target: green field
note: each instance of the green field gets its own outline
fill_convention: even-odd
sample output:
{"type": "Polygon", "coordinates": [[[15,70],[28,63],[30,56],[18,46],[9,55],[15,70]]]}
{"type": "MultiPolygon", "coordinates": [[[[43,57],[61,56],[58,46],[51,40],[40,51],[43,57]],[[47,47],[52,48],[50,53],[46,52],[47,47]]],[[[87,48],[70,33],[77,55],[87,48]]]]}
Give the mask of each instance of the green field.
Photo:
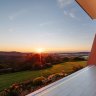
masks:
{"type": "Polygon", "coordinates": [[[12,73],[8,74],[0,75],[0,91],[1,91],[6,88],[7,88],[12,84],[17,82],[21,82],[27,80],[32,79],[39,76],[43,76],[42,75],[46,77],[47,76],[50,74],[55,73],[61,72],[63,70],[67,73],[71,72],[74,65],[75,66],[81,65],[85,67],[86,65],[86,61],[82,61],[80,62],[71,62],[63,63],[55,65],[53,65],[53,67],[47,69],[36,71],[27,71],[12,73]]]}

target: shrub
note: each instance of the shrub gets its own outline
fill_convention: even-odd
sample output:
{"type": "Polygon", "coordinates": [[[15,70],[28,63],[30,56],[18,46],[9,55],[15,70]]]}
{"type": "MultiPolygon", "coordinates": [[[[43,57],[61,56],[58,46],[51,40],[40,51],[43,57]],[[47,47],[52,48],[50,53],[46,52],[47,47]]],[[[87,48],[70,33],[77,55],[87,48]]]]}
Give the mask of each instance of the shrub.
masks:
{"type": "Polygon", "coordinates": [[[73,66],[73,71],[75,72],[85,67],[82,66],[80,65],[78,66],[73,66]]]}
{"type": "Polygon", "coordinates": [[[46,80],[46,78],[42,76],[40,77],[38,77],[33,80],[33,85],[35,86],[42,85],[44,80],[46,80]]]}
{"type": "Polygon", "coordinates": [[[26,81],[25,81],[22,83],[21,84],[23,90],[30,89],[32,88],[33,84],[32,80],[28,80],[26,81]]]}
{"type": "Polygon", "coordinates": [[[63,77],[68,75],[67,72],[66,74],[64,70],[63,69],[61,73],[63,77]]]}
{"type": "Polygon", "coordinates": [[[52,67],[52,64],[51,63],[47,63],[45,64],[47,68],[52,67]]]}
{"type": "Polygon", "coordinates": [[[70,61],[70,58],[66,57],[65,58],[64,56],[63,61],[66,62],[70,61]]]}
{"type": "Polygon", "coordinates": [[[57,79],[64,76],[64,74],[62,73],[56,73],[55,76],[57,79]]]}
{"type": "Polygon", "coordinates": [[[48,77],[48,82],[53,82],[58,79],[64,76],[64,74],[62,73],[55,73],[57,74],[53,74],[48,77]]]}
{"type": "MultiPolygon", "coordinates": [[[[4,93],[4,96],[19,96],[19,94],[20,94],[22,90],[20,86],[18,85],[20,84],[14,84],[11,86],[9,87],[11,88],[5,89],[3,93],[4,93]]],[[[2,96],[3,96],[3,95],[2,94],[2,96]]]]}
{"type": "Polygon", "coordinates": [[[71,60],[74,61],[85,61],[85,58],[79,57],[75,57],[71,60]]]}

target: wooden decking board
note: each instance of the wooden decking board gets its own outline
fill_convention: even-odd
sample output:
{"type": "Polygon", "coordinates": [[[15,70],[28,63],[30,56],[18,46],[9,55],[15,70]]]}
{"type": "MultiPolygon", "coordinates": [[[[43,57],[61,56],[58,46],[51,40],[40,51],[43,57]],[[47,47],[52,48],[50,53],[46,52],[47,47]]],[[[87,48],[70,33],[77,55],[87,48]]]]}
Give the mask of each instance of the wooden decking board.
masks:
{"type": "Polygon", "coordinates": [[[43,88],[41,88],[41,89],[34,92],[26,96],[96,96],[96,66],[90,66],[89,68],[89,66],[73,74],[58,81],[43,88]]]}

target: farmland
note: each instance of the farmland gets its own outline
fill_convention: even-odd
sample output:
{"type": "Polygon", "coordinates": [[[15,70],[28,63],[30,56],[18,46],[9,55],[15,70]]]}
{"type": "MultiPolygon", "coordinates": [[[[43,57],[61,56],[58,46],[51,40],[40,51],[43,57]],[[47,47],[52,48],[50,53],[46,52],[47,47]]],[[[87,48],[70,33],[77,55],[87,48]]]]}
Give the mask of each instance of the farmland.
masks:
{"type": "Polygon", "coordinates": [[[31,79],[41,76],[47,77],[48,76],[51,74],[61,72],[62,70],[66,71],[64,72],[67,73],[67,74],[72,72],[73,68],[72,70],[73,66],[76,66],[81,65],[85,67],[86,65],[86,61],[79,61],[77,62],[69,62],[57,64],[52,66],[52,67],[45,69],[41,70],[29,71],[24,71],[12,73],[0,75],[0,91],[1,91],[6,88],[7,88],[14,83],[18,83],[31,79]]]}

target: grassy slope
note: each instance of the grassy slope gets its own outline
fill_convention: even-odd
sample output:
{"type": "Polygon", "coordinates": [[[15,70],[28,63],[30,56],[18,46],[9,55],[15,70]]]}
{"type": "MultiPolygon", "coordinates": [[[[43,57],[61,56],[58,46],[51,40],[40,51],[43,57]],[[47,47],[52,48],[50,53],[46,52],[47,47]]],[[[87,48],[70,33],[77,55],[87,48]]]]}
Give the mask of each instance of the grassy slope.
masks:
{"type": "Polygon", "coordinates": [[[82,62],[71,62],[63,63],[55,65],[52,67],[47,69],[36,71],[27,71],[12,73],[8,74],[0,75],[0,91],[4,89],[5,88],[9,87],[12,83],[19,82],[21,82],[25,80],[31,79],[42,75],[44,76],[48,76],[50,74],[60,72],[63,70],[67,73],[71,72],[72,70],[72,66],[76,66],[81,65],[86,66],[86,62],[84,61],[82,62]]]}

